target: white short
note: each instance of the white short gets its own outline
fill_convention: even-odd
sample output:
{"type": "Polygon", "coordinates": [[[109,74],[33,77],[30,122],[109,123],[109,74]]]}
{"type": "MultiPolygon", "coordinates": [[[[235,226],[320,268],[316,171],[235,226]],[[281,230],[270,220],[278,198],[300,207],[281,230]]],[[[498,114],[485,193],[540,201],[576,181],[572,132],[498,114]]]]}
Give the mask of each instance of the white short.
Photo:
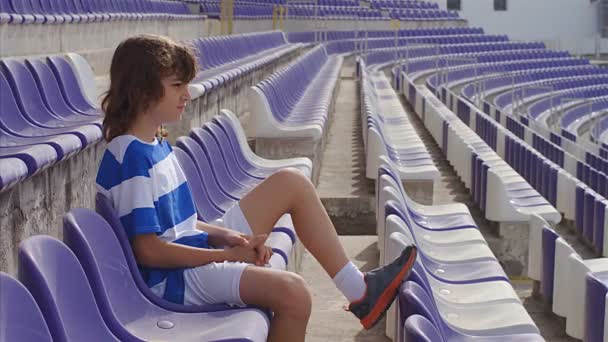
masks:
{"type": "MultiPolygon", "coordinates": [[[[244,270],[250,264],[239,262],[224,262],[220,263],[212,263],[193,268],[187,269],[184,272],[185,291],[184,296],[184,304],[189,305],[212,304],[219,304],[224,303],[236,306],[245,306],[240,297],[240,282],[241,276],[244,270]]],[[[238,204],[238,203],[229,208],[222,218],[211,222],[212,224],[237,231],[244,234],[251,235],[252,231],[238,204]]],[[[164,292],[164,282],[152,288],[152,291],[161,297],[164,292]]]]}

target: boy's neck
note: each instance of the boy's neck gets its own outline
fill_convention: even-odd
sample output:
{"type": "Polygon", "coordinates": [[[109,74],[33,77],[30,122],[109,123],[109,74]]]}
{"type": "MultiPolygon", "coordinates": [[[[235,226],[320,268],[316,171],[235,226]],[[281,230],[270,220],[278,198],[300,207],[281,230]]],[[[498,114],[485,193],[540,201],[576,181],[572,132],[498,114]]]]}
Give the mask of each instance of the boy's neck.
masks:
{"type": "Polygon", "coordinates": [[[151,143],[155,141],[156,137],[156,133],[158,130],[159,126],[152,122],[144,115],[139,115],[127,133],[132,135],[145,142],[151,143]]]}

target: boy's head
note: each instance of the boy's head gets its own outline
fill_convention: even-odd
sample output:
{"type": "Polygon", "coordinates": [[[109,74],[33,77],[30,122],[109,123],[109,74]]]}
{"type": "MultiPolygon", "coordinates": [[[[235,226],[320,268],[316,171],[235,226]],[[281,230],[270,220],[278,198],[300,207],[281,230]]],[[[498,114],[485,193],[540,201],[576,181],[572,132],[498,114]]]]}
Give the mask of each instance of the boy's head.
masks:
{"type": "Polygon", "coordinates": [[[105,113],[104,124],[104,138],[108,141],[119,135],[126,133],[131,127],[139,115],[147,115],[149,120],[158,125],[168,122],[178,120],[186,103],[190,98],[187,91],[187,85],[195,77],[197,69],[196,59],[189,48],[164,37],[151,35],[141,35],[124,40],[117,48],[113,57],[110,70],[110,86],[102,103],[102,107],[105,113]]]}

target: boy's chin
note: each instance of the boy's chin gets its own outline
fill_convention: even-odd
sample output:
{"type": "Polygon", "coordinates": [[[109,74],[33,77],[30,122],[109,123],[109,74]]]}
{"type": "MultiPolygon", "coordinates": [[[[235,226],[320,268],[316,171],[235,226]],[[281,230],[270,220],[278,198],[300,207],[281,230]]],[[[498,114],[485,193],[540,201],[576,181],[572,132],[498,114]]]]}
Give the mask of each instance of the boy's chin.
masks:
{"type": "Polygon", "coordinates": [[[176,114],[176,116],[171,119],[166,121],[164,124],[170,124],[175,123],[181,121],[183,113],[178,113],[180,114],[176,114]]]}

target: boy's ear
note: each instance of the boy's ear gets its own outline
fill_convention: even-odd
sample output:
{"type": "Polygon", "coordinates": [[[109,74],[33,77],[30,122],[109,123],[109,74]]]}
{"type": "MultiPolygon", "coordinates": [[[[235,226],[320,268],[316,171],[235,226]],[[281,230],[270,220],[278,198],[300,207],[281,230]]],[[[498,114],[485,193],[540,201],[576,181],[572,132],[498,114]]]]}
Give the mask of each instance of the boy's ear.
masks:
{"type": "Polygon", "coordinates": [[[162,139],[160,140],[167,138],[169,134],[167,130],[162,126],[160,126],[156,133],[157,138],[162,139]]]}

